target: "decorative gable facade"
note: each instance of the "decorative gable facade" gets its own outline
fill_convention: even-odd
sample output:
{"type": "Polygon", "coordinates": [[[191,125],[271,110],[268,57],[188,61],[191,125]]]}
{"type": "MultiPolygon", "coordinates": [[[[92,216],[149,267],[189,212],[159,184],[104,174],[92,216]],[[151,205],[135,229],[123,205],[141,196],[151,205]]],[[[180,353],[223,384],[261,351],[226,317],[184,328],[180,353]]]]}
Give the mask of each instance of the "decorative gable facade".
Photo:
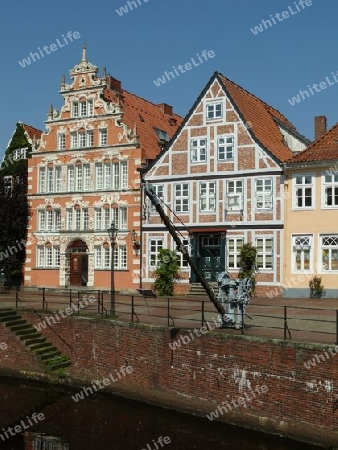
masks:
{"type": "Polygon", "coordinates": [[[138,242],[140,238],[140,176],[138,170],[142,163],[156,156],[181,123],[181,118],[172,112],[172,108],[165,104],[155,105],[122,89],[121,82],[103,72],[102,77],[98,77],[98,68],[87,60],[85,47],[81,62],[70,71],[71,83],[67,84],[64,75],[61,82],[61,93],[64,102],[60,111],[50,107],[45,131],[41,137],[41,142],[29,161],[29,182],[28,191],[31,213],[28,230],[27,257],[25,269],[25,285],[53,287],[85,286],[106,289],[110,286],[110,274],[112,253],[107,230],[113,221],[118,229],[117,244],[114,251],[115,289],[120,290],[139,288],[140,254],[138,242]]]}
{"type": "MultiPolygon", "coordinates": [[[[205,279],[210,282],[216,282],[218,274],[226,269],[237,276],[240,249],[244,243],[251,242],[258,248],[258,275],[257,294],[264,294],[283,283],[284,201],[284,179],[281,164],[306,147],[308,142],[282,114],[219,73],[215,73],[197,100],[179,129],[167,147],[149,167],[144,177],[144,181],[154,185],[158,195],[163,201],[164,209],[181,234],[205,279]]],[[[158,250],[164,248],[176,249],[170,236],[152,207],[146,201],[143,217],[143,257],[142,264],[143,286],[150,287],[154,281],[154,272],[158,250]]],[[[187,292],[196,281],[185,261],[181,257],[181,276],[179,287],[180,292],[187,292]]]]}

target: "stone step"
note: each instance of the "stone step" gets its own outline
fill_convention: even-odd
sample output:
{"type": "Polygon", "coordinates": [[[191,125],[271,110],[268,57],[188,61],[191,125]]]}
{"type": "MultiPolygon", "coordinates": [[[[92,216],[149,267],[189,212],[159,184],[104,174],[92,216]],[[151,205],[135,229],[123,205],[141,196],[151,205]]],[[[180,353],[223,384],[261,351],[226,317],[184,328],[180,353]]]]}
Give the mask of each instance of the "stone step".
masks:
{"type": "Polygon", "coordinates": [[[50,366],[49,367],[51,371],[55,371],[62,368],[66,368],[70,366],[71,365],[69,361],[64,361],[62,359],[60,363],[52,364],[54,365],[50,366]]]}
{"type": "Polygon", "coordinates": [[[14,331],[14,333],[18,336],[22,336],[31,334],[35,331],[37,331],[32,327],[28,328],[27,328],[20,330],[14,331]]]}
{"type": "Polygon", "coordinates": [[[59,351],[52,351],[49,353],[43,354],[38,356],[38,358],[39,360],[44,362],[48,360],[51,360],[58,356],[61,356],[61,352],[59,351]]]}
{"type": "Polygon", "coordinates": [[[18,320],[12,321],[8,324],[9,328],[11,328],[11,330],[13,326],[27,324],[27,321],[23,319],[18,319],[20,318],[16,319],[18,320]]]}
{"type": "Polygon", "coordinates": [[[9,314],[8,312],[6,316],[4,316],[0,317],[0,322],[8,323],[12,321],[15,321],[21,318],[21,317],[16,314],[9,314]]]}
{"type": "Polygon", "coordinates": [[[46,338],[42,337],[34,337],[36,338],[31,338],[25,342],[29,341],[29,343],[27,344],[25,343],[30,349],[31,350],[33,351],[46,345],[47,341],[46,338]]]}
{"type": "Polygon", "coordinates": [[[8,316],[17,315],[16,311],[11,309],[0,309],[0,317],[4,317],[8,316]]]}
{"type": "Polygon", "coordinates": [[[33,330],[31,334],[18,336],[20,341],[29,339],[34,338],[41,338],[41,334],[35,331],[34,333],[33,330]]]}
{"type": "Polygon", "coordinates": [[[26,330],[30,329],[31,330],[33,329],[32,325],[26,322],[25,324],[15,325],[12,326],[12,322],[6,326],[12,331],[16,333],[18,331],[26,330]]]}
{"type": "Polygon", "coordinates": [[[57,351],[57,348],[51,344],[46,343],[44,346],[39,348],[35,350],[36,355],[41,355],[53,352],[53,351],[57,351]]]}

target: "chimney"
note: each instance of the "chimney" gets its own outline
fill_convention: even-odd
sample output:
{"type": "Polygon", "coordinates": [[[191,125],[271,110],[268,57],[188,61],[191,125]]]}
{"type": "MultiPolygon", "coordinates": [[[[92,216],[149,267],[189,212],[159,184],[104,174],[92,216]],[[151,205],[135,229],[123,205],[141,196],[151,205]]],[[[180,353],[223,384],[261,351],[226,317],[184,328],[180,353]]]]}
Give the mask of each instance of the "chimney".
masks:
{"type": "Polygon", "coordinates": [[[326,133],[327,129],[327,120],[326,116],[322,115],[323,116],[317,116],[314,118],[315,130],[315,141],[317,141],[319,139],[326,133]]]}
{"type": "Polygon", "coordinates": [[[110,76],[109,79],[109,85],[110,89],[111,89],[119,93],[122,93],[122,86],[121,81],[118,80],[110,76]]]}
{"type": "Polygon", "coordinates": [[[165,103],[161,103],[161,104],[156,105],[161,109],[164,114],[173,115],[173,110],[172,106],[169,105],[165,103]]]}

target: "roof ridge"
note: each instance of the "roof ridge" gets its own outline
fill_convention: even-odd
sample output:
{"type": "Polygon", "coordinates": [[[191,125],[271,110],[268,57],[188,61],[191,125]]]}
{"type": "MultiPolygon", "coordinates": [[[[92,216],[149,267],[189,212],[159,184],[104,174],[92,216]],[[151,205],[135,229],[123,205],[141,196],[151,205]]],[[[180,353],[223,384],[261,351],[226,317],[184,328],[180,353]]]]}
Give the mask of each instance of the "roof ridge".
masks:
{"type": "Polygon", "coordinates": [[[302,153],[306,152],[311,149],[312,149],[312,147],[318,144],[330,133],[336,128],[334,127],[338,127],[338,122],[337,122],[319,138],[320,139],[314,141],[310,146],[305,149],[302,153]]]}
{"type": "MultiPolygon", "coordinates": [[[[296,129],[294,125],[289,121],[285,115],[275,108],[260,98],[237,83],[233,81],[218,71],[217,74],[221,76],[238,88],[240,89],[267,107],[267,108],[277,112],[284,119],[286,123],[291,124],[292,128],[296,129]]],[[[268,112],[272,115],[270,111],[268,111],[268,112]]]]}
{"type": "MultiPolygon", "coordinates": [[[[159,111],[160,112],[164,115],[170,116],[169,114],[165,114],[161,109],[159,105],[160,104],[156,104],[153,102],[129,91],[123,88],[123,92],[125,92],[146,102],[157,108],[159,111]]],[[[177,116],[181,118],[184,118],[180,116],[180,115],[173,111],[173,116],[177,116]]]]}
{"type": "Polygon", "coordinates": [[[41,133],[43,133],[43,131],[31,125],[26,124],[22,122],[20,123],[25,127],[29,127],[41,133]]]}

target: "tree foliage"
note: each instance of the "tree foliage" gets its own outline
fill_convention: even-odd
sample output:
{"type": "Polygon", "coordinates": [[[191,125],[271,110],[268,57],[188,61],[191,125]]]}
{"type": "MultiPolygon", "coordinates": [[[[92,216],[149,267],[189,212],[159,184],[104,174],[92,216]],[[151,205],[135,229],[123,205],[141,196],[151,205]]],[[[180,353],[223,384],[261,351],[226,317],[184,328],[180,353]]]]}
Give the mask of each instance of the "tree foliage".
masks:
{"type": "Polygon", "coordinates": [[[250,243],[247,243],[242,246],[240,254],[239,263],[240,270],[239,273],[238,278],[250,278],[252,282],[252,294],[256,293],[255,292],[256,280],[255,274],[257,271],[257,264],[256,260],[257,256],[257,248],[250,243]]]}
{"type": "Polygon", "coordinates": [[[155,281],[155,289],[161,297],[161,295],[171,296],[173,295],[175,279],[179,279],[179,271],[180,267],[178,261],[176,252],[168,249],[160,249],[158,256],[158,264],[155,273],[156,280],[155,281]]]}

